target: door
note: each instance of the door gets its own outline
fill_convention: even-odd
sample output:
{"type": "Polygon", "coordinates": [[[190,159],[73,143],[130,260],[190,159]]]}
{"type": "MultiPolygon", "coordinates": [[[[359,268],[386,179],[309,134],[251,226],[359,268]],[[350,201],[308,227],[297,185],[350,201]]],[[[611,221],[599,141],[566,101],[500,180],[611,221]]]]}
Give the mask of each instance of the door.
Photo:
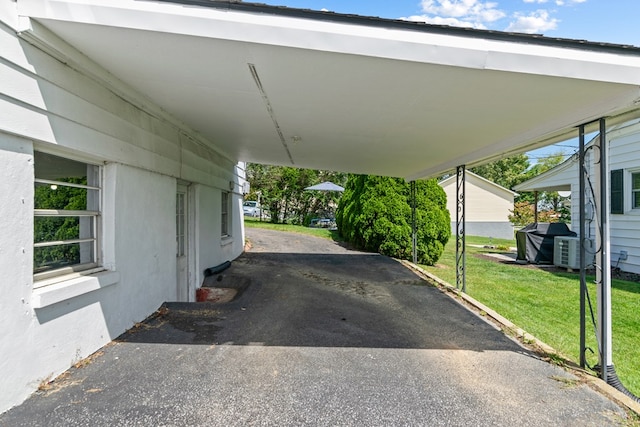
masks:
{"type": "Polygon", "coordinates": [[[189,210],[187,193],[188,189],[187,185],[182,184],[178,184],[176,196],[176,267],[177,275],[177,301],[188,301],[189,272],[188,251],[189,246],[188,237],[188,208],[189,210]]]}

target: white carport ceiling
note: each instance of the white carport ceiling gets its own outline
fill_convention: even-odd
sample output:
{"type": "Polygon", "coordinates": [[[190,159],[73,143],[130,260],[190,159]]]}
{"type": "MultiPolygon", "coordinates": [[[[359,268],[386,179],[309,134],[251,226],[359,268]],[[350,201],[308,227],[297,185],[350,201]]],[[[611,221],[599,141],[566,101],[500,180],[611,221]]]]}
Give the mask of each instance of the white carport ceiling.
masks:
{"type": "Polygon", "coordinates": [[[242,3],[199,1],[71,0],[65,1],[17,0],[19,13],[38,22],[117,77],[211,140],[221,153],[233,160],[413,178],[434,176],[462,164],[471,165],[562,140],[578,125],[603,117],[635,113],[640,95],[640,49],[635,48],[513,34],[451,28],[242,3]],[[261,92],[251,69],[260,80],[261,92]]]}

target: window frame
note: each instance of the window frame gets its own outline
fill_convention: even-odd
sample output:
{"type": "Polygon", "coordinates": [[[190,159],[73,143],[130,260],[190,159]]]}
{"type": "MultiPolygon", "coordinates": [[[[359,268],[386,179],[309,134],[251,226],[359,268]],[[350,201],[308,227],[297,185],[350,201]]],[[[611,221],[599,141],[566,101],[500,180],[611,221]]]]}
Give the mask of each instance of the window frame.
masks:
{"type": "Polygon", "coordinates": [[[633,188],[634,184],[634,175],[640,176],[640,170],[630,170],[629,173],[629,186],[630,202],[630,206],[631,210],[635,210],[636,212],[640,211],[640,186],[636,189],[633,188]],[[638,202],[636,207],[636,198],[638,202]]]}
{"type": "Polygon", "coordinates": [[[227,239],[232,237],[231,232],[231,214],[230,210],[231,204],[231,192],[222,190],[221,195],[221,233],[221,238],[227,239]]]}
{"type": "Polygon", "coordinates": [[[103,170],[102,165],[77,159],[70,156],[39,150],[34,150],[34,158],[39,153],[82,164],[93,167],[92,177],[87,176],[87,184],[81,184],[42,178],[37,177],[37,164],[34,168],[34,203],[33,216],[34,226],[33,246],[34,252],[33,267],[34,289],[58,282],[56,278],[71,275],[85,275],[105,270],[102,266],[102,242],[101,233],[103,202],[103,170]],[[40,185],[73,188],[77,188],[96,192],[92,199],[93,209],[76,210],[66,209],[38,209],[35,205],[35,190],[40,185]],[[36,272],[35,257],[36,248],[60,246],[84,243],[91,243],[90,261],[40,272],[36,272]],[[37,218],[78,218],[79,222],[83,218],[90,218],[90,237],[36,242],[35,223],[37,218]]]}

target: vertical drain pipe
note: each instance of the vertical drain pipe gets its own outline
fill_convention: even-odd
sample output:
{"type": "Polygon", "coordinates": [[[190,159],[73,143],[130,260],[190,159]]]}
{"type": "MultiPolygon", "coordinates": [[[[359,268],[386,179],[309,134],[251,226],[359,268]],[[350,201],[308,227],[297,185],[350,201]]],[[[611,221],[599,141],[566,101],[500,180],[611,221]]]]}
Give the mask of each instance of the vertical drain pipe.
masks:
{"type": "Polygon", "coordinates": [[[598,304],[600,347],[600,358],[601,378],[606,381],[609,379],[608,370],[614,372],[612,360],[611,299],[611,283],[609,226],[608,222],[609,216],[608,184],[609,182],[607,158],[608,154],[606,138],[606,119],[601,118],[599,124],[599,193],[599,208],[600,224],[598,248],[598,261],[599,265],[596,271],[596,279],[598,283],[598,304]]]}
{"type": "MultiPolygon", "coordinates": [[[[606,122],[603,117],[599,122],[599,173],[593,173],[599,182],[594,187],[595,193],[596,213],[599,220],[597,236],[596,277],[598,304],[598,329],[599,363],[597,368],[601,379],[635,401],[640,403],[640,398],[628,390],[622,383],[618,377],[613,363],[612,352],[612,320],[611,297],[611,268],[609,222],[609,194],[610,174],[608,166],[608,149],[606,139],[606,122]]],[[[587,294],[585,264],[585,241],[584,236],[586,231],[585,210],[585,185],[586,169],[584,151],[584,126],[580,126],[580,185],[581,189],[580,200],[580,228],[581,236],[580,261],[581,269],[580,276],[581,298],[581,338],[580,367],[586,367],[585,318],[585,298],[587,294]]]]}
{"type": "Polygon", "coordinates": [[[456,184],[456,203],[457,207],[456,212],[456,288],[466,294],[466,275],[465,271],[466,263],[465,232],[465,177],[466,173],[464,164],[456,168],[456,175],[457,179],[456,184]]]}

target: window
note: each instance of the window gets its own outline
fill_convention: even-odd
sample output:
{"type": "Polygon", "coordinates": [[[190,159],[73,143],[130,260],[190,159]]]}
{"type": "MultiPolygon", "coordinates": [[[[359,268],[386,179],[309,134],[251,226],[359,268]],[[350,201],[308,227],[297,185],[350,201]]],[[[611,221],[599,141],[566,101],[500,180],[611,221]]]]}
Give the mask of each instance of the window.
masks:
{"type": "Polygon", "coordinates": [[[623,172],[622,168],[617,170],[612,170],[610,174],[610,199],[611,207],[610,214],[624,214],[624,187],[623,172]]]}
{"type": "Polygon", "coordinates": [[[231,204],[230,201],[231,193],[223,190],[221,197],[221,234],[222,238],[230,236],[230,215],[229,208],[231,204]]]}
{"type": "Polygon", "coordinates": [[[34,215],[34,275],[36,279],[42,279],[61,274],[91,269],[99,266],[98,233],[100,213],[100,167],[45,153],[34,152],[35,172],[34,215]]]}
{"type": "Polygon", "coordinates": [[[632,193],[632,209],[636,209],[640,208],[640,173],[632,173],[631,175],[632,189],[631,187],[632,193]]]}

